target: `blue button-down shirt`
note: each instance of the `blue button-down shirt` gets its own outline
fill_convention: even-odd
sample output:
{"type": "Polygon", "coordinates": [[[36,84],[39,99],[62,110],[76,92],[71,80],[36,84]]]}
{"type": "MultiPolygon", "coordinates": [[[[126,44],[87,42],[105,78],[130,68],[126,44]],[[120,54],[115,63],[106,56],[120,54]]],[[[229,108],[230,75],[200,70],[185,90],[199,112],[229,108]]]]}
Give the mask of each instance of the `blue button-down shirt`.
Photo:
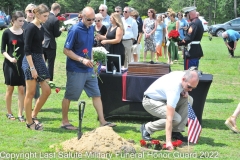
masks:
{"type": "Polygon", "coordinates": [[[108,28],[107,29],[109,28],[111,23],[110,22],[110,16],[109,15],[105,15],[107,16],[103,18],[102,23],[104,25],[108,28]]]}

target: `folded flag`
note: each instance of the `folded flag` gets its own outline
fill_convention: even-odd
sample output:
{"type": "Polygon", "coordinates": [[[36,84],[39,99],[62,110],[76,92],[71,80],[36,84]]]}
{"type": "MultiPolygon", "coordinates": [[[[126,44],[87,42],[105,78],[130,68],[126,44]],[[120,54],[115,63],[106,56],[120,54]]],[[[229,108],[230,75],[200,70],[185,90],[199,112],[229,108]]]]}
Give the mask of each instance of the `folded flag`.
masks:
{"type": "Polygon", "coordinates": [[[197,143],[199,137],[202,129],[201,125],[198,120],[192,108],[188,102],[188,142],[195,143],[197,143]]]}

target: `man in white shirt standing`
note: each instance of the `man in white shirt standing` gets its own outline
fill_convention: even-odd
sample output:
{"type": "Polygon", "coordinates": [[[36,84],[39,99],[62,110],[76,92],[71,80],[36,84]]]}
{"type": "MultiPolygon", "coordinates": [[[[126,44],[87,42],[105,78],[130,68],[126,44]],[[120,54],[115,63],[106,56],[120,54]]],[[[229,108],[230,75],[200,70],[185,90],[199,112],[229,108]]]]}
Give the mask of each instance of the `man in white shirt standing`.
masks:
{"type": "Polygon", "coordinates": [[[101,4],[99,7],[99,13],[101,13],[103,17],[102,22],[103,25],[107,27],[107,30],[110,26],[110,17],[107,13],[107,9],[108,9],[106,5],[105,4],[101,4]]]}
{"type": "Polygon", "coordinates": [[[125,7],[123,13],[122,22],[123,20],[124,30],[124,35],[122,41],[123,44],[125,48],[125,58],[124,67],[127,68],[128,68],[128,64],[133,61],[133,52],[132,54],[131,50],[133,43],[134,38],[136,40],[137,40],[138,32],[138,26],[136,20],[134,20],[131,16],[130,18],[131,8],[129,7],[125,7]]]}

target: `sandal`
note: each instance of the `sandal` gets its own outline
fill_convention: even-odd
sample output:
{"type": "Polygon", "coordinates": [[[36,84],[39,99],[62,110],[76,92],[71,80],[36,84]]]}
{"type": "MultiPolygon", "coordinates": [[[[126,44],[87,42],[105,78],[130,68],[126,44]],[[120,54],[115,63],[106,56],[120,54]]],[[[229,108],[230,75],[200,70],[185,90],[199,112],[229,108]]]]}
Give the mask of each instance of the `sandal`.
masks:
{"type": "Polygon", "coordinates": [[[34,123],[35,121],[35,123],[40,125],[41,123],[38,119],[37,117],[33,118],[32,119],[34,123]]]}
{"type": "Polygon", "coordinates": [[[18,117],[19,122],[25,122],[24,116],[20,116],[22,117],[18,117]]]}
{"type": "Polygon", "coordinates": [[[40,125],[35,123],[34,121],[32,124],[27,124],[26,122],[26,127],[32,130],[36,130],[40,131],[43,130],[43,126],[40,125]],[[32,126],[35,125],[33,129],[33,127],[30,126],[32,126]]]}
{"type": "Polygon", "coordinates": [[[7,118],[11,120],[15,120],[16,118],[12,115],[14,114],[6,114],[7,118]]]}

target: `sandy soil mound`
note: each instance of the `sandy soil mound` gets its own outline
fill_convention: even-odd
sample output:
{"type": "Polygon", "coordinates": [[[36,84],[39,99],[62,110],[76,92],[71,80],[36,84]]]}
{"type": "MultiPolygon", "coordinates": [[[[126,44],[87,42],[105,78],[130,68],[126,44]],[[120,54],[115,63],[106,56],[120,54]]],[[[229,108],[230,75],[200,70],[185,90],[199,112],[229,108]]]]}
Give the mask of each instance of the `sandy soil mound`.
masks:
{"type": "Polygon", "coordinates": [[[133,144],[128,142],[117,134],[111,127],[105,126],[106,127],[101,127],[97,128],[94,130],[83,134],[80,140],[77,139],[77,137],[66,141],[62,143],[63,150],[66,151],[71,151],[83,153],[87,152],[104,153],[117,153],[121,152],[126,153],[135,153],[136,151],[133,144]]]}

